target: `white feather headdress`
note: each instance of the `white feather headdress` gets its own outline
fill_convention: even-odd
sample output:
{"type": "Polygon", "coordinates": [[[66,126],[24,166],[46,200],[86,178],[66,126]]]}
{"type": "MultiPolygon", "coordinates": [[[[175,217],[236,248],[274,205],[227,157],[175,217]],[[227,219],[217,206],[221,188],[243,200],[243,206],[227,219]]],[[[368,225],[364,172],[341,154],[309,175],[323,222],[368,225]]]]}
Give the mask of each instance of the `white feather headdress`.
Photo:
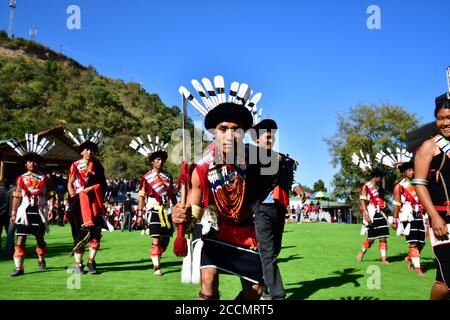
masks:
{"type": "Polygon", "coordinates": [[[364,154],[360,149],[359,152],[359,156],[357,153],[353,153],[352,156],[352,162],[365,172],[368,173],[373,169],[373,165],[369,154],[364,154]]]}
{"type": "Polygon", "coordinates": [[[142,137],[138,137],[135,139],[131,140],[129,146],[134,149],[137,153],[143,155],[141,156],[147,157],[153,153],[157,151],[166,151],[167,147],[169,143],[165,143],[164,141],[160,141],[159,136],[156,136],[152,141],[152,137],[149,133],[147,136],[149,144],[147,146],[142,137]]]}
{"type": "Polygon", "coordinates": [[[53,148],[55,144],[53,141],[52,145],[47,138],[43,138],[39,141],[38,135],[34,135],[30,133],[25,133],[25,142],[26,144],[24,148],[20,143],[13,139],[8,140],[7,143],[18,155],[23,156],[27,154],[36,154],[42,156],[49,152],[53,148]]]}
{"type": "Polygon", "coordinates": [[[393,168],[398,169],[401,164],[408,162],[411,160],[413,155],[405,149],[396,148],[396,152],[395,153],[389,148],[386,149],[387,152],[381,151],[377,153],[376,158],[377,161],[389,167],[393,168]]]}
{"type": "Polygon", "coordinates": [[[213,83],[206,77],[202,79],[202,83],[195,79],[192,80],[191,83],[200,98],[201,103],[183,86],[179,86],[179,93],[186,99],[204,116],[220,104],[227,102],[243,105],[251,112],[253,120],[253,126],[261,120],[262,108],[258,110],[257,105],[262,96],[262,93],[257,93],[253,96],[253,91],[248,84],[235,81],[231,83],[231,84],[227,98],[224,79],[222,75],[215,75],[213,83]]]}
{"type": "Polygon", "coordinates": [[[80,128],[78,128],[77,131],[78,137],[77,137],[69,131],[68,130],[64,130],[64,131],[72,140],[77,146],[79,146],[85,142],[89,141],[97,145],[99,148],[108,142],[108,139],[104,139],[100,141],[101,136],[102,136],[101,132],[97,131],[95,131],[91,136],[91,131],[88,127],[85,132],[80,128]]]}

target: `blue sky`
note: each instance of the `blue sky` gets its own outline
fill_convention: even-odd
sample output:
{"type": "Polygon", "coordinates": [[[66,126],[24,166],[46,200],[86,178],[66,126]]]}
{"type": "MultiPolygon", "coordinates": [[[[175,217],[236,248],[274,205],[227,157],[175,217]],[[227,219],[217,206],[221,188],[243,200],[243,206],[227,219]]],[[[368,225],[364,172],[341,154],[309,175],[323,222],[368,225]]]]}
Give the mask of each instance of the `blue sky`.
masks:
{"type": "MultiPolygon", "coordinates": [[[[280,151],[289,154],[301,163],[296,175],[297,181],[310,186],[320,178],[329,186],[336,169],[332,167],[327,145],[323,141],[323,137],[332,137],[336,129],[336,112],[345,112],[360,103],[372,104],[387,103],[403,106],[407,111],[417,114],[423,123],[433,120],[434,97],[446,91],[445,69],[450,63],[450,0],[407,0],[384,1],[376,0],[316,1],[284,0],[280,1],[254,0],[213,1],[87,0],[17,0],[14,29],[15,36],[27,38],[32,24],[37,26],[37,41],[74,58],[86,65],[92,65],[102,74],[127,81],[140,82],[148,92],[157,93],[166,105],[180,105],[179,85],[190,86],[190,80],[222,74],[228,86],[234,80],[247,83],[257,92],[264,93],[259,106],[263,107],[265,115],[274,118],[280,127],[280,151]],[[69,16],[66,12],[68,5],[78,5],[81,10],[81,30],[69,30],[65,23],[69,16]],[[381,30],[369,30],[365,24],[370,15],[366,11],[369,5],[378,5],[381,11],[381,30]]],[[[0,0],[0,29],[8,29],[9,0],[0,0]]],[[[191,107],[189,111],[193,120],[200,119],[191,107]]]]}

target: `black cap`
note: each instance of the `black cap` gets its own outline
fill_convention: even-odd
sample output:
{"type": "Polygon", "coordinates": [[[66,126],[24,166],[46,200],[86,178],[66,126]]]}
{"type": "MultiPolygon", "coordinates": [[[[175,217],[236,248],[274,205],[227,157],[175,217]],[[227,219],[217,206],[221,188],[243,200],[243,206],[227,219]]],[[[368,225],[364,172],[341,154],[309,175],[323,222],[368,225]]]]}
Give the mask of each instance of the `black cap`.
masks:
{"type": "Polygon", "coordinates": [[[256,130],[263,130],[261,129],[270,130],[274,130],[278,129],[277,124],[274,120],[270,119],[265,119],[261,121],[253,127],[256,130]]]}
{"type": "Polygon", "coordinates": [[[253,125],[254,132],[252,129],[251,138],[255,141],[259,138],[260,134],[262,134],[265,132],[272,130],[276,130],[278,129],[277,124],[273,119],[264,119],[254,126],[253,125]]]}
{"type": "Polygon", "coordinates": [[[84,142],[78,147],[80,154],[83,150],[87,149],[91,150],[95,152],[99,151],[98,150],[98,145],[95,143],[89,140],[84,142]]]}
{"type": "Polygon", "coordinates": [[[149,160],[151,162],[157,158],[161,158],[164,161],[166,161],[168,157],[168,156],[167,152],[160,150],[158,150],[150,155],[149,160]]]}
{"type": "Polygon", "coordinates": [[[370,174],[370,178],[377,177],[382,178],[386,175],[386,171],[381,168],[377,167],[378,168],[373,169],[370,174]]]}
{"type": "Polygon", "coordinates": [[[402,174],[403,173],[405,172],[409,169],[414,168],[414,163],[413,161],[409,161],[409,162],[404,163],[399,166],[398,168],[402,174]]]}
{"type": "Polygon", "coordinates": [[[40,164],[41,163],[43,162],[43,158],[42,156],[35,153],[30,152],[25,154],[21,157],[21,160],[24,164],[29,161],[35,161],[40,164]]]}
{"type": "Polygon", "coordinates": [[[204,123],[207,130],[216,128],[217,125],[222,122],[231,122],[239,124],[244,131],[245,131],[252,127],[253,121],[251,112],[243,105],[227,102],[220,104],[206,114],[204,123]]]}

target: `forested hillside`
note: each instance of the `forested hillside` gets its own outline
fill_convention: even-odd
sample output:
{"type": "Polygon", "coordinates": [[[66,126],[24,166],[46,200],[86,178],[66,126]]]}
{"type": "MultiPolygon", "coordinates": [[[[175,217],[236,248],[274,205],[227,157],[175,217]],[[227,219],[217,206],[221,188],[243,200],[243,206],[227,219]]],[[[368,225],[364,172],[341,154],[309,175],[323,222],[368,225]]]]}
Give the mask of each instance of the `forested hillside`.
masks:
{"type": "MultiPolygon", "coordinates": [[[[10,40],[4,31],[0,31],[0,139],[16,138],[22,140],[24,132],[37,132],[62,124],[72,132],[78,128],[94,128],[100,131],[111,140],[102,150],[100,156],[109,177],[125,178],[135,175],[140,175],[148,170],[148,163],[128,146],[131,139],[138,135],[150,133],[154,135],[158,134],[164,141],[170,141],[172,131],[182,126],[181,110],[176,106],[167,107],[156,94],[150,94],[141,88],[140,84],[128,83],[101,76],[90,66],[86,67],[74,60],[39,44],[19,38],[10,40]]],[[[167,168],[176,176],[179,171],[179,167],[168,161],[167,168]]],[[[192,132],[192,122],[188,121],[192,132]]]]}

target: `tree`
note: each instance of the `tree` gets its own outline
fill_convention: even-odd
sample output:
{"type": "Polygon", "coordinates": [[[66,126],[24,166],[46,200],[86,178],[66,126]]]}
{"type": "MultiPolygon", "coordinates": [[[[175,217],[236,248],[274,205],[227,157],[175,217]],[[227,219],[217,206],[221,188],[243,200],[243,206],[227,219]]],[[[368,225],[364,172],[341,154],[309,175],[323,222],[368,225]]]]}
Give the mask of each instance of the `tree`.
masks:
{"type": "MultiPolygon", "coordinates": [[[[385,105],[359,105],[352,108],[346,113],[337,113],[337,130],[332,137],[323,139],[329,146],[329,151],[332,157],[332,163],[334,167],[340,166],[340,170],[334,177],[332,183],[334,187],[334,192],[337,198],[345,200],[346,203],[353,204],[356,210],[359,199],[359,188],[361,184],[368,180],[368,176],[363,173],[361,169],[353,164],[351,160],[351,155],[359,150],[370,155],[373,163],[375,166],[375,156],[378,151],[385,150],[389,147],[392,149],[398,147],[404,148],[406,145],[406,133],[414,128],[418,127],[418,121],[416,115],[409,113],[399,106],[385,105]]],[[[387,176],[385,183],[387,195],[391,193],[394,181],[397,177],[397,173],[390,171],[387,176]]]]}
{"type": "Polygon", "coordinates": [[[314,191],[322,191],[327,192],[327,187],[326,189],[325,184],[323,180],[319,179],[318,181],[314,183],[313,188],[314,191]]]}
{"type": "Polygon", "coordinates": [[[314,194],[314,190],[309,187],[305,185],[302,185],[300,184],[301,187],[304,192],[308,192],[312,194],[313,192],[314,194]]]}

